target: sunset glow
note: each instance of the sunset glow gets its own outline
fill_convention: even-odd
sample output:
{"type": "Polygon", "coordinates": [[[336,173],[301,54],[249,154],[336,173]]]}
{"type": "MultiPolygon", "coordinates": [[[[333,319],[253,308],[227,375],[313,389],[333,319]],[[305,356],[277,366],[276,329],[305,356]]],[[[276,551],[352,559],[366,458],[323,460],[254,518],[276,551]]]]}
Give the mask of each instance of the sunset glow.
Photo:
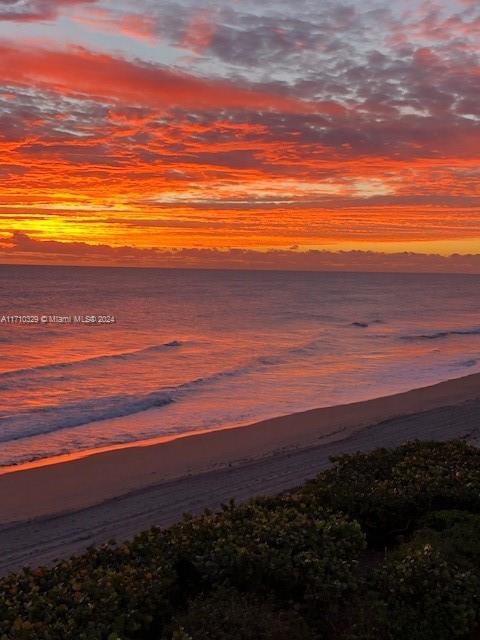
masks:
{"type": "Polygon", "coordinates": [[[398,4],[377,0],[311,3],[307,0],[273,0],[267,3],[124,0],[0,0],[0,262],[19,263],[288,268],[316,268],[480,271],[480,148],[480,4],[470,0],[416,0],[398,4]]]}

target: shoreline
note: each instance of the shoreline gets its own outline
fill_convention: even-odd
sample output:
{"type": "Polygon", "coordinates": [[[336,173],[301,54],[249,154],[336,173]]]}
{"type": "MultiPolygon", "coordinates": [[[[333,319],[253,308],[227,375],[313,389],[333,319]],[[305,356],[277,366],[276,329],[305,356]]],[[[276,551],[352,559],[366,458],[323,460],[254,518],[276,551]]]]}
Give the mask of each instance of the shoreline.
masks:
{"type": "MultiPolygon", "coordinates": [[[[100,455],[113,453],[118,451],[163,445],[179,440],[187,439],[222,432],[227,432],[264,426],[268,427],[273,423],[281,425],[287,421],[298,419],[305,425],[304,420],[318,419],[325,425],[324,418],[328,419],[327,413],[347,412],[351,408],[359,408],[361,417],[365,404],[385,402],[395,403],[397,399],[401,401],[405,397],[409,406],[408,410],[412,410],[411,399],[415,402],[413,395],[421,394],[427,409],[435,407],[437,401],[436,392],[439,387],[445,386],[447,400],[454,403],[470,399],[472,395],[472,388],[475,384],[475,378],[478,378],[479,396],[480,398],[480,372],[478,372],[394,393],[337,405],[329,405],[311,409],[303,410],[248,422],[238,423],[232,426],[226,425],[213,429],[200,429],[150,437],[145,439],[110,444],[92,448],[81,449],[67,453],[56,454],[43,458],[38,458],[28,461],[0,466],[0,479],[5,475],[38,469],[44,467],[68,463],[100,455]],[[454,385],[466,382],[463,389],[454,389],[454,385]]],[[[318,436],[323,440],[337,435],[338,431],[329,432],[318,436]]],[[[345,425],[340,425],[339,431],[345,431],[345,425]]],[[[94,423],[101,425],[103,421],[95,421],[94,423]]],[[[416,404],[413,411],[419,410],[416,404]]],[[[357,429],[363,428],[359,423],[357,429]]]]}
{"type": "MultiPolygon", "coordinates": [[[[113,539],[122,542],[153,526],[168,527],[181,519],[184,513],[198,514],[207,509],[216,509],[233,498],[238,502],[260,495],[274,495],[297,487],[330,465],[331,456],[369,451],[379,447],[395,447],[412,440],[441,440],[462,439],[480,446],[480,373],[467,377],[385,398],[287,416],[255,425],[186,438],[173,443],[100,454],[76,461],[0,476],[0,576],[28,567],[47,566],[113,539]],[[197,470],[177,476],[159,473],[159,465],[170,457],[171,471],[175,469],[173,451],[185,453],[197,451],[197,470]],[[322,420],[343,417],[343,429],[337,429],[336,437],[321,438],[322,420]],[[228,453],[225,445],[228,441],[235,463],[224,459],[219,463],[219,455],[228,453]],[[280,447],[294,425],[298,443],[291,437],[289,446],[280,447]],[[147,463],[158,472],[150,477],[147,463]],[[143,485],[139,471],[145,470],[143,485]],[[248,456],[248,444],[255,455],[248,456]],[[109,486],[110,496],[102,489],[109,486]],[[275,441],[276,447],[267,449],[275,441]]],[[[183,469],[177,457],[176,473],[183,469]]]]}
{"type": "MultiPolygon", "coordinates": [[[[144,441],[105,451],[94,450],[83,455],[66,457],[61,462],[12,467],[0,474],[0,527],[26,521],[82,510],[137,491],[214,471],[226,470],[281,455],[340,442],[373,425],[446,407],[459,406],[469,401],[480,400],[480,374],[473,374],[430,386],[361,402],[305,411],[258,422],[251,425],[163,438],[161,442],[144,441]]],[[[444,438],[448,440],[447,424],[444,438]]]]}

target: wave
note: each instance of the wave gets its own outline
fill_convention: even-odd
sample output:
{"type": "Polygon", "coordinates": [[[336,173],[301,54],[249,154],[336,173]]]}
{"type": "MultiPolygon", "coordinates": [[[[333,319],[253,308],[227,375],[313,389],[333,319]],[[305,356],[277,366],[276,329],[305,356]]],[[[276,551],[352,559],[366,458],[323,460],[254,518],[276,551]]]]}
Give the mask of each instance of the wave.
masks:
{"type": "Polygon", "coordinates": [[[174,401],[171,395],[164,391],[147,394],[143,396],[121,395],[113,396],[63,405],[59,407],[47,407],[36,409],[28,413],[6,416],[0,419],[0,442],[10,442],[30,437],[52,433],[65,429],[77,427],[93,422],[133,415],[155,407],[166,406],[174,401]]]}
{"type": "Polygon", "coordinates": [[[172,388],[155,391],[142,395],[118,395],[79,401],[58,406],[52,406],[44,407],[20,414],[0,416],[0,442],[7,442],[40,435],[45,435],[66,429],[82,426],[93,422],[134,415],[156,407],[162,407],[180,399],[197,388],[214,383],[222,379],[244,375],[260,367],[274,366],[279,361],[259,357],[239,367],[223,370],[204,377],[197,378],[172,388]]]}
{"type": "Polygon", "coordinates": [[[457,366],[468,368],[469,368],[473,367],[477,365],[479,361],[477,359],[471,358],[473,359],[469,359],[458,362],[457,366]]]}
{"type": "Polygon", "coordinates": [[[433,340],[447,338],[451,336],[461,336],[480,335],[480,330],[479,326],[474,328],[464,329],[446,330],[423,334],[414,334],[400,337],[405,340],[433,340]]]}
{"type": "Polygon", "coordinates": [[[0,442],[8,442],[39,435],[45,435],[67,429],[83,426],[89,423],[138,414],[153,408],[166,406],[181,399],[190,393],[198,389],[226,378],[238,377],[255,371],[260,368],[280,365],[280,359],[259,357],[241,366],[219,371],[207,376],[197,378],[172,388],[155,391],[142,395],[118,395],[79,401],[58,406],[51,406],[39,408],[26,413],[0,416],[0,442]]]}
{"type": "Polygon", "coordinates": [[[377,318],[369,321],[359,320],[351,322],[351,326],[358,328],[367,328],[371,326],[372,325],[376,325],[385,324],[384,320],[377,318]]]}
{"type": "Polygon", "coordinates": [[[133,358],[182,346],[184,343],[177,340],[157,345],[149,346],[141,349],[117,353],[101,355],[83,359],[41,365],[34,367],[6,371],[0,373],[0,380],[8,380],[20,376],[28,376],[40,372],[56,371],[71,367],[86,366],[93,364],[114,360],[125,360],[133,358]]]}
{"type": "MultiPolygon", "coordinates": [[[[40,435],[45,435],[62,430],[83,426],[92,422],[134,415],[156,407],[163,407],[180,400],[189,394],[225,379],[240,377],[273,367],[280,366],[288,361],[290,356],[301,357],[312,355],[322,342],[316,340],[285,349],[281,354],[260,355],[236,366],[211,373],[191,380],[171,388],[164,388],[141,395],[118,395],[79,401],[59,406],[44,407],[20,414],[0,416],[0,442],[7,442],[40,435]]],[[[181,344],[176,342],[167,345],[177,346],[181,344]]],[[[129,354],[141,353],[146,350],[140,350],[129,354]]]]}

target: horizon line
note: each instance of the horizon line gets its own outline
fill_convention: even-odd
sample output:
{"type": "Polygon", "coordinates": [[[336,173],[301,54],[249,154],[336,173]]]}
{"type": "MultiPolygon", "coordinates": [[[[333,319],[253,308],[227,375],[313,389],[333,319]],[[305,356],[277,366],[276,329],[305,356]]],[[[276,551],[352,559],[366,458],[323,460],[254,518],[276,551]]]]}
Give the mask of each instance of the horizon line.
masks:
{"type": "Polygon", "coordinates": [[[179,267],[139,265],[97,265],[75,264],[53,264],[31,263],[0,263],[0,268],[5,267],[22,267],[67,269],[125,269],[148,270],[177,271],[204,271],[223,272],[227,271],[238,272],[269,272],[292,273],[337,273],[360,274],[373,274],[388,275],[392,274],[405,275],[449,275],[480,276],[480,272],[464,271],[419,271],[413,270],[409,271],[399,270],[376,270],[328,269],[306,269],[284,268],[240,267],[227,267],[191,266],[179,267]]]}

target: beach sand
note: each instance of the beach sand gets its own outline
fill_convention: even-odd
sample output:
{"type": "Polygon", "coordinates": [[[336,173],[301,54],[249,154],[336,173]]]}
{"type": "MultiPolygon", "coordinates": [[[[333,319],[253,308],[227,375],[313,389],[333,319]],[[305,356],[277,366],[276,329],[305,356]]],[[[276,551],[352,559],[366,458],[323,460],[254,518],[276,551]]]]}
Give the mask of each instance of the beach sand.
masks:
{"type": "Polygon", "coordinates": [[[380,446],[394,446],[413,439],[446,440],[460,437],[474,443],[480,443],[480,373],[408,392],[363,402],[303,412],[260,422],[253,425],[187,436],[172,440],[95,453],[79,458],[27,469],[21,468],[0,475],[0,575],[27,566],[38,566],[83,551],[87,546],[104,542],[113,537],[123,540],[153,525],[166,526],[178,520],[186,512],[197,513],[208,507],[213,509],[231,498],[242,500],[255,495],[277,493],[300,484],[328,465],[330,456],[358,451],[367,451],[380,446]]]}

